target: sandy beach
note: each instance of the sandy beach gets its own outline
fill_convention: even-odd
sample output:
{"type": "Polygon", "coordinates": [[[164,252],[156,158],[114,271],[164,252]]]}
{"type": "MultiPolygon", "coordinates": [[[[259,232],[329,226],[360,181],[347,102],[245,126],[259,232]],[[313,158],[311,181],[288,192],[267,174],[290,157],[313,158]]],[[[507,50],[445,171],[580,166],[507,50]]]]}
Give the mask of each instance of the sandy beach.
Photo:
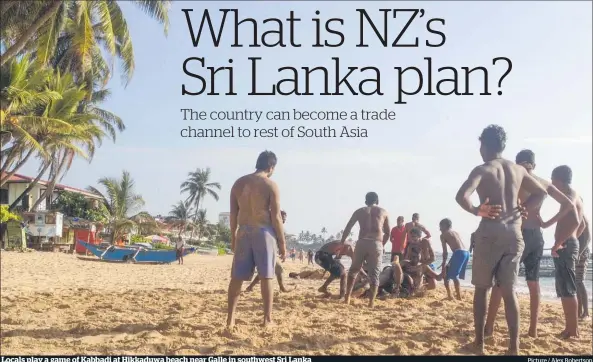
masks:
{"type": "MultiPolygon", "coordinates": [[[[185,258],[185,265],[149,265],[115,264],[81,259],[74,255],[36,252],[28,253],[1,252],[1,335],[2,355],[27,354],[191,354],[340,355],[454,355],[472,354],[468,348],[473,336],[473,325],[470,289],[463,292],[464,302],[446,301],[443,285],[423,298],[378,301],[374,310],[368,310],[364,300],[355,300],[351,306],[346,306],[333,299],[322,298],[316,291],[321,281],[288,279],[288,285],[297,289],[288,294],[275,294],[274,316],[277,326],[264,330],[259,326],[262,316],[259,290],[244,295],[238,307],[237,328],[232,332],[225,331],[226,295],[232,257],[222,257],[191,255],[185,258]]],[[[562,307],[556,302],[544,302],[541,309],[539,339],[531,339],[526,336],[528,325],[528,299],[521,297],[521,352],[526,355],[565,354],[591,355],[592,351],[592,319],[580,322],[580,339],[565,341],[555,336],[563,327],[562,307]]],[[[487,341],[486,354],[503,354],[507,347],[506,324],[501,310],[494,337],[487,341]]],[[[304,270],[305,264],[286,261],[285,273],[304,270]]],[[[336,294],[338,286],[336,282],[331,288],[336,294]]]]}

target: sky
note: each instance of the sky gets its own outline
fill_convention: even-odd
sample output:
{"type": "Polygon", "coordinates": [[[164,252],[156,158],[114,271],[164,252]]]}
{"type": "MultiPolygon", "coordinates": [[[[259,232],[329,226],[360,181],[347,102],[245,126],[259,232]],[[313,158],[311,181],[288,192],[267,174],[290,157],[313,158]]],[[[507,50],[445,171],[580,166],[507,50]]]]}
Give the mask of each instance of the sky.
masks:
{"type": "MultiPolygon", "coordinates": [[[[102,107],[120,115],[127,127],[114,144],[106,141],[90,163],[77,159],[61,183],[76,187],[96,186],[100,177],[119,177],[127,169],[136,181],[136,190],[146,201],[145,210],[153,214],[167,215],[175,202],[186,198],[178,192],[189,171],[210,166],[213,180],[222,184],[219,202],[206,197],[203,206],[214,223],[220,212],[229,211],[229,191],[236,178],[253,171],[258,153],[269,148],[279,157],[274,179],[280,187],[282,208],[288,212],[287,232],[297,234],[303,230],[319,234],[324,226],[332,235],[344,228],[354,209],[363,206],[366,192],[377,191],[381,206],[388,210],[393,221],[401,214],[408,222],[415,211],[432,234],[438,235],[438,222],[445,217],[452,219],[454,228],[468,239],[480,220],[462,210],[455,202],[455,194],[472,169],[481,163],[478,138],[483,128],[490,124],[502,125],[509,137],[504,155],[512,160],[520,149],[528,148],[536,152],[536,173],[548,179],[553,168],[564,163],[574,168],[573,186],[585,199],[587,214],[591,216],[592,164],[592,4],[588,2],[390,2],[332,2],[175,2],[170,11],[170,31],[166,38],[160,25],[126,1],[122,3],[134,45],[136,68],[132,81],[125,89],[116,73],[109,85],[113,95],[102,107]],[[262,56],[261,85],[273,84],[277,67],[329,65],[331,57],[339,57],[345,66],[374,66],[382,69],[385,96],[379,97],[252,97],[245,95],[250,81],[247,57],[262,56]],[[182,8],[194,9],[194,23],[206,7],[219,22],[218,8],[237,8],[241,17],[248,16],[261,20],[270,17],[286,18],[292,9],[303,21],[296,31],[304,46],[300,48],[231,48],[232,31],[225,27],[222,46],[215,48],[207,42],[194,49],[182,8]],[[432,57],[436,66],[485,66],[494,74],[504,72],[503,64],[491,65],[493,57],[510,57],[513,71],[504,79],[501,97],[496,94],[496,84],[491,82],[492,96],[410,96],[405,104],[394,104],[396,79],[393,67],[415,65],[423,68],[426,55],[432,57]],[[418,35],[422,43],[427,37],[424,27],[428,17],[445,18],[446,45],[438,48],[381,48],[374,41],[369,48],[356,48],[358,16],[355,9],[363,6],[372,15],[382,8],[424,8],[425,16],[412,24],[403,41],[418,35]],[[180,108],[199,110],[394,110],[396,121],[269,121],[232,123],[217,121],[183,121],[180,108]],[[328,125],[368,128],[368,138],[274,139],[214,139],[180,138],[180,129],[189,126],[199,128],[236,126],[259,127],[290,126],[322,127],[328,125]],[[204,55],[209,66],[224,66],[231,57],[234,61],[237,96],[181,96],[181,84],[198,85],[181,71],[184,59],[204,55]],[[317,9],[323,18],[343,17],[346,43],[341,48],[310,48],[314,34],[311,19],[317,9]]],[[[559,206],[551,199],[546,201],[541,214],[545,220],[553,215],[559,206]]],[[[29,163],[19,173],[35,175],[36,165],[29,163]]],[[[545,232],[547,246],[554,244],[552,228],[545,232]]],[[[394,23],[391,32],[401,28],[401,23],[394,23]]],[[[247,29],[240,39],[250,39],[247,29]]]]}

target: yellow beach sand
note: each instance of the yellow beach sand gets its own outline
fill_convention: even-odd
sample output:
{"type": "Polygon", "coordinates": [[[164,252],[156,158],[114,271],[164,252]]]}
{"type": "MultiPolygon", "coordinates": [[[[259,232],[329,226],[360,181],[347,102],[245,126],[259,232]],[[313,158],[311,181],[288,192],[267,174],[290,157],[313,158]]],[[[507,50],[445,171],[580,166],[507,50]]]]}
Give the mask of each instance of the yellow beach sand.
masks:
{"type": "MultiPolygon", "coordinates": [[[[470,354],[467,347],[473,336],[471,291],[464,291],[464,302],[458,303],[444,300],[445,294],[443,287],[420,299],[378,301],[374,310],[368,310],[364,301],[356,299],[350,307],[331,299],[323,299],[316,291],[321,282],[317,280],[296,281],[287,278],[289,285],[297,285],[298,289],[288,294],[275,294],[274,316],[277,326],[267,330],[261,328],[262,311],[259,290],[243,296],[238,308],[237,328],[231,333],[225,331],[226,311],[226,289],[229,280],[231,257],[187,256],[184,265],[142,265],[106,263],[80,259],[75,256],[57,253],[25,253],[1,252],[1,354],[196,354],[321,355],[325,354],[386,355],[428,354],[433,355],[470,354]]],[[[562,307],[557,303],[543,303],[540,319],[540,337],[536,340],[525,337],[521,340],[522,354],[573,354],[590,355],[592,351],[591,319],[580,323],[581,338],[565,342],[555,336],[563,327],[562,307]]],[[[495,335],[487,342],[487,354],[503,354],[507,345],[506,326],[502,311],[497,322],[495,335]]],[[[524,297],[521,301],[522,336],[526,335],[528,325],[528,302],[524,297]]],[[[285,273],[303,270],[303,264],[286,261],[285,273]]],[[[335,293],[338,286],[336,282],[332,287],[335,293]]]]}

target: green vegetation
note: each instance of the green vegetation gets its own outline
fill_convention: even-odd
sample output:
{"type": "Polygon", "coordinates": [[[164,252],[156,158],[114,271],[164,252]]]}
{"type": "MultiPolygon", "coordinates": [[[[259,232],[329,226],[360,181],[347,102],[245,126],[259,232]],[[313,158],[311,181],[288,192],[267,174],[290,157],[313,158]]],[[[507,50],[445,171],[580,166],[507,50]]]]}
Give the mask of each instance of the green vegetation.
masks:
{"type": "MultiPolygon", "coordinates": [[[[39,162],[38,174],[25,191],[9,206],[8,211],[13,211],[43,177],[49,180],[47,190],[31,208],[35,210],[53,191],[57,182],[66,174],[76,157],[91,161],[97,149],[106,138],[115,141],[117,134],[125,129],[125,124],[118,116],[100,107],[110,94],[107,86],[112,76],[113,63],[117,59],[123,83],[128,84],[134,72],[135,62],[133,47],[126,19],[118,2],[109,0],[83,1],[78,0],[48,1],[0,1],[0,129],[1,159],[0,166],[0,187],[29,161],[39,162]]],[[[148,15],[162,24],[166,33],[168,26],[168,12],[171,1],[138,0],[133,2],[148,15]]]]}
{"type": "Polygon", "coordinates": [[[106,222],[108,213],[103,204],[97,202],[97,207],[94,207],[93,203],[80,194],[71,192],[62,192],[52,205],[52,209],[59,211],[66,216],[79,218],[95,222],[106,222]]]}
{"type": "Polygon", "coordinates": [[[16,221],[21,220],[21,217],[17,214],[12,213],[8,210],[8,206],[6,205],[0,205],[0,224],[3,224],[9,221],[16,220],[16,221]]]}

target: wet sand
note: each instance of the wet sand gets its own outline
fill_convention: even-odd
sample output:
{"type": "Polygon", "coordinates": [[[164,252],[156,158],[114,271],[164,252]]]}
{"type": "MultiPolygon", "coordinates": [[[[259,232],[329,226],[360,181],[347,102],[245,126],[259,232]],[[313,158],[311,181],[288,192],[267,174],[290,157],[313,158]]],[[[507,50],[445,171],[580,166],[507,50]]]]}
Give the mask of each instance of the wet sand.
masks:
{"type": "MultiPolygon", "coordinates": [[[[29,253],[1,252],[1,303],[0,312],[2,355],[27,354],[163,354],[326,355],[458,355],[471,354],[469,347],[473,337],[471,290],[463,290],[463,302],[448,301],[442,284],[423,298],[378,301],[374,310],[367,309],[365,300],[354,300],[350,307],[330,298],[323,298],[316,291],[322,281],[288,279],[288,272],[305,270],[306,263],[287,261],[284,265],[287,284],[298,289],[286,294],[276,292],[274,310],[275,328],[261,329],[262,311],[259,289],[244,295],[239,303],[236,329],[231,332],[225,330],[227,288],[232,257],[191,255],[185,258],[185,265],[143,265],[107,263],[80,259],[73,255],[35,252],[29,253]]],[[[565,341],[555,335],[563,329],[562,307],[556,302],[544,302],[540,315],[540,338],[527,338],[529,300],[521,297],[521,353],[526,355],[567,354],[591,355],[592,351],[592,319],[580,322],[581,338],[565,341]]],[[[502,309],[496,324],[496,332],[486,345],[486,354],[503,354],[507,347],[506,326],[502,309]]],[[[338,285],[336,281],[329,289],[337,294],[338,285]]]]}

